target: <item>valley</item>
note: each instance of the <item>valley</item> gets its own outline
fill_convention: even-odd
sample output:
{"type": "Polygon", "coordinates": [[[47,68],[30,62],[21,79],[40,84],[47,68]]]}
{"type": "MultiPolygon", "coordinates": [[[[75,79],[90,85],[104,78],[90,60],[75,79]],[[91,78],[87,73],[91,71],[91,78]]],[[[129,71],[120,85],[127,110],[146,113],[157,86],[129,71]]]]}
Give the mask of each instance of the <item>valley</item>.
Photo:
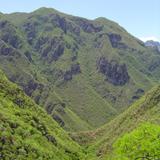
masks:
{"type": "MultiPolygon", "coordinates": [[[[123,146],[124,143],[129,144],[127,137],[141,134],[143,130],[150,128],[158,140],[160,120],[160,88],[159,84],[160,74],[160,51],[155,47],[149,46],[137,38],[133,36],[117,23],[102,17],[92,20],[87,19],[62,13],[54,9],[44,7],[29,13],[24,13],[0,14],[0,122],[0,159],[8,160],[13,159],[21,160],[29,159],[60,160],[58,159],[71,160],[101,160],[105,159],[118,160],[130,160],[136,159],[136,154],[140,156],[144,155],[143,149],[138,153],[131,155],[124,151],[123,146]]],[[[155,157],[153,160],[160,158],[158,152],[159,142],[156,142],[155,151],[150,155],[150,147],[145,146],[146,152],[146,157],[155,157]]],[[[135,149],[138,142],[141,143],[135,138],[135,149]]],[[[150,142],[148,138],[148,144],[152,143],[152,136],[150,142]]]]}

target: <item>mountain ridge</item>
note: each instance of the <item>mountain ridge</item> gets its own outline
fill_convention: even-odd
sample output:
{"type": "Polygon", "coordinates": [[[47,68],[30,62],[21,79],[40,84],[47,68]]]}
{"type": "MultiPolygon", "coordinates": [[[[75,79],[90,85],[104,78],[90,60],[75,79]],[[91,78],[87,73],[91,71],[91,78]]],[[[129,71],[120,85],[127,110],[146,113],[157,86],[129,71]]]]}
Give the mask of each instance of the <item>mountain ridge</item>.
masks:
{"type": "Polygon", "coordinates": [[[67,130],[74,131],[87,130],[99,127],[112,119],[118,114],[127,108],[131,103],[139,98],[159,80],[159,62],[160,58],[158,53],[154,49],[145,47],[144,43],[130,35],[122,27],[111,21],[102,19],[96,20],[90,20],[58,13],[51,9],[43,9],[34,12],[20,15],[17,18],[16,15],[3,15],[0,21],[1,33],[0,32],[1,45],[0,66],[10,80],[16,83],[22,87],[26,94],[33,98],[35,102],[44,107],[48,113],[55,119],[67,130]],[[76,120],[73,118],[73,113],[76,120]],[[6,55],[6,49],[8,52],[6,55]]]}
{"type": "Polygon", "coordinates": [[[160,50],[160,42],[151,40],[149,40],[145,42],[145,44],[146,46],[158,49],[159,52],[160,50]]]}
{"type": "MultiPolygon", "coordinates": [[[[53,159],[75,160],[120,159],[133,159],[128,156],[123,149],[124,144],[131,144],[136,141],[137,143],[135,147],[139,150],[142,142],[134,135],[141,134],[144,129],[151,129],[153,134],[148,141],[145,136],[143,140],[155,147],[151,140],[159,134],[160,114],[160,88],[159,84],[160,74],[160,55],[156,48],[147,47],[144,43],[130,34],[118,24],[103,18],[99,18],[95,20],[90,20],[79,17],[67,15],[51,9],[42,8],[31,13],[24,13],[4,14],[0,15],[0,67],[3,71],[2,73],[0,69],[0,109],[0,143],[0,158],[5,159],[44,159],[48,160],[53,159]],[[154,132],[157,126],[157,132],[154,132]]],[[[150,147],[145,147],[146,153],[150,152],[150,147]]],[[[145,154],[139,152],[140,157],[145,154]]]]}

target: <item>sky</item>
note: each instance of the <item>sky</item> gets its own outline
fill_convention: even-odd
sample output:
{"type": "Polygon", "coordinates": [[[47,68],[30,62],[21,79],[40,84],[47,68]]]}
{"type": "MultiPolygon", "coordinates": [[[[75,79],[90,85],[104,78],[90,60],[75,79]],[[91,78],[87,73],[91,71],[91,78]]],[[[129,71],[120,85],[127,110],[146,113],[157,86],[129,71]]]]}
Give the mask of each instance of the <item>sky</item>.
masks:
{"type": "Polygon", "coordinates": [[[98,17],[105,17],[118,23],[128,31],[128,32],[144,41],[152,39],[153,40],[160,41],[160,0],[0,0],[0,12],[6,13],[19,12],[30,12],[35,10],[41,7],[48,7],[53,8],[65,13],[90,19],[94,19],[98,17]]]}

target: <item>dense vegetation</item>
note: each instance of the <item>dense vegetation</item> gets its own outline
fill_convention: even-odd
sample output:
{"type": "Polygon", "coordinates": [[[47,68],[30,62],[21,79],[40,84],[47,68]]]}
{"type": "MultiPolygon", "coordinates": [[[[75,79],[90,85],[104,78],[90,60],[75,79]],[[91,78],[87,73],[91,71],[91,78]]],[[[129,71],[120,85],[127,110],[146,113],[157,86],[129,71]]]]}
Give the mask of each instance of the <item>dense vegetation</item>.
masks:
{"type": "Polygon", "coordinates": [[[67,160],[75,160],[82,159],[84,155],[82,148],[77,144],[71,140],[65,131],[50,117],[45,112],[41,107],[36,105],[32,100],[23,93],[23,91],[14,84],[8,81],[2,72],[0,72],[0,159],[5,160],[9,160],[13,159],[20,160],[30,159],[47,160],[55,159],[56,160],[62,159],[67,160]]]}
{"type": "Polygon", "coordinates": [[[130,133],[124,135],[122,138],[118,139],[114,146],[115,150],[115,159],[125,160],[126,159],[131,160],[129,159],[138,160],[142,160],[140,159],[147,160],[156,160],[160,159],[160,126],[147,123],[148,124],[143,124],[143,125],[139,127],[135,130],[130,133]]]}

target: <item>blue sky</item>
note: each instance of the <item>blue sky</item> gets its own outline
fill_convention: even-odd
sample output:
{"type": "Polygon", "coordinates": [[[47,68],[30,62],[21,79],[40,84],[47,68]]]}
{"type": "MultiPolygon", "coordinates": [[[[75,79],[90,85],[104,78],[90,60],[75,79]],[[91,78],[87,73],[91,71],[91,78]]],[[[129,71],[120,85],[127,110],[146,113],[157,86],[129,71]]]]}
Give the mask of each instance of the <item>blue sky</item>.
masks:
{"type": "Polygon", "coordinates": [[[51,7],[66,13],[79,16],[85,17],[91,19],[93,19],[99,17],[105,17],[112,20],[117,22],[131,33],[131,34],[144,40],[146,39],[150,39],[159,40],[160,42],[160,0],[25,0],[0,0],[0,12],[6,13],[17,12],[29,12],[41,7],[51,7]]]}

